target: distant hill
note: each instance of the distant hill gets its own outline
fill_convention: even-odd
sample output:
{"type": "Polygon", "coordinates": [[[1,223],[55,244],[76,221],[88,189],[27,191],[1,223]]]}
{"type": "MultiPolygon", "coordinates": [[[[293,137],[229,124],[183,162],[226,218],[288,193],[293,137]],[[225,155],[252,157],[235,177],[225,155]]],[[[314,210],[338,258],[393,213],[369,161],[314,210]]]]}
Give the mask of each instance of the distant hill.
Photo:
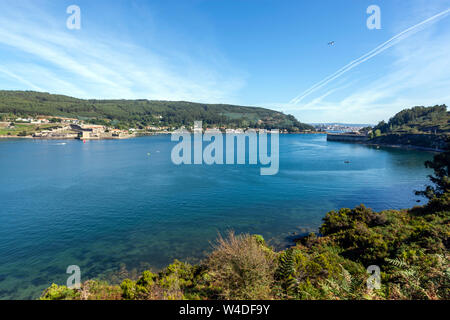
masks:
{"type": "Polygon", "coordinates": [[[192,125],[194,121],[200,120],[209,125],[233,127],[246,127],[272,129],[286,129],[291,132],[295,132],[315,129],[311,126],[299,122],[294,116],[263,108],[217,104],[206,104],[178,101],[122,100],[86,100],[60,95],[28,91],[0,91],[0,115],[6,116],[10,114],[22,116],[35,116],[39,115],[68,117],[81,119],[92,123],[105,124],[111,124],[117,127],[142,127],[150,125],[165,125],[169,126],[192,125]]]}
{"type": "Polygon", "coordinates": [[[447,112],[447,105],[435,105],[437,106],[429,107],[418,106],[410,109],[405,109],[398,113],[393,117],[387,123],[383,121],[373,128],[375,133],[377,129],[382,134],[418,134],[422,133],[445,134],[450,134],[450,112],[447,112]]]}

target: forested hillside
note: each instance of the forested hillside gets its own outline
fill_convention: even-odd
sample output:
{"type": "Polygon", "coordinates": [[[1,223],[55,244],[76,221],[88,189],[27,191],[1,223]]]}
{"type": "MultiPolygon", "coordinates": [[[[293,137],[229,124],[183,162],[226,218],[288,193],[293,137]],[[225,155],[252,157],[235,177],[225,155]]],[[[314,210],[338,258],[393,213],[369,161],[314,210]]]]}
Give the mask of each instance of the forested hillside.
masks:
{"type": "Polygon", "coordinates": [[[374,131],[379,130],[381,134],[400,133],[410,133],[414,134],[421,133],[434,133],[438,134],[443,133],[450,133],[450,112],[447,112],[447,105],[438,105],[431,107],[426,107],[420,106],[403,110],[390,119],[387,123],[383,121],[378,124],[374,129],[374,131]]]}
{"type": "Polygon", "coordinates": [[[214,105],[186,102],[137,100],[83,100],[61,95],[27,91],[0,91],[0,113],[4,118],[9,114],[24,116],[35,116],[40,115],[70,117],[101,124],[106,123],[118,126],[131,127],[154,125],[170,125],[174,126],[185,125],[192,125],[194,121],[202,120],[205,124],[232,127],[247,127],[273,129],[271,128],[286,129],[292,132],[314,129],[313,127],[299,122],[295,117],[264,108],[237,106],[220,104],[214,105]]]}
{"type": "MultiPolygon", "coordinates": [[[[398,113],[387,122],[382,121],[371,130],[369,143],[381,145],[389,145],[410,146],[435,150],[448,150],[447,140],[450,135],[450,112],[447,112],[447,105],[437,105],[432,107],[426,107],[420,106],[409,109],[405,109],[398,113]]],[[[364,128],[364,130],[369,130],[372,128],[364,128]]]]}

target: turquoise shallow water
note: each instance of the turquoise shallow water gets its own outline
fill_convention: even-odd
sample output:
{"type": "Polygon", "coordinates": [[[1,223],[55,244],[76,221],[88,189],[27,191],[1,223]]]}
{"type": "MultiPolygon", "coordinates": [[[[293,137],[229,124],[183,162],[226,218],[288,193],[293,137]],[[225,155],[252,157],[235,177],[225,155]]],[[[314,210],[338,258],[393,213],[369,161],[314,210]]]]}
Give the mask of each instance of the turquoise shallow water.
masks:
{"type": "Polygon", "coordinates": [[[236,231],[262,234],[275,247],[288,245],[294,235],[316,230],[327,211],[343,207],[353,207],[362,203],[377,210],[410,207],[416,204],[415,189],[421,189],[426,182],[428,172],[422,164],[432,157],[431,153],[372,147],[326,141],[326,135],[282,135],[280,139],[280,170],[277,176],[260,176],[259,166],[174,166],[170,160],[170,153],[173,146],[169,136],[155,136],[127,140],[79,142],[65,141],[0,140],[0,299],[36,299],[42,290],[53,282],[64,285],[68,276],[65,272],[68,265],[80,265],[83,279],[97,277],[111,279],[122,264],[128,269],[160,268],[176,258],[193,262],[203,257],[218,233],[231,229],[236,231]]]}

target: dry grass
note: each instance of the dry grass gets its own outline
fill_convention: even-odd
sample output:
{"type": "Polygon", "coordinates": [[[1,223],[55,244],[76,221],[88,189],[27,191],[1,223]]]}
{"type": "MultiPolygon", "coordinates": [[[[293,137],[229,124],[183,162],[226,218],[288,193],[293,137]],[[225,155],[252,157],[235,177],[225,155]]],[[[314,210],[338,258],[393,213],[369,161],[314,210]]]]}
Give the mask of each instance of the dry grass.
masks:
{"type": "Polygon", "coordinates": [[[262,299],[271,299],[271,289],[274,279],[274,274],[276,266],[274,259],[274,255],[271,250],[268,250],[253,237],[247,234],[235,236],[234,232],[229,232],[225,240],[220,234],[214,246],[213,244],[214,249],[208,258],[207,262],[214,284],[222,290],[222,294],[225,299],[251,300],[262,299]]]}

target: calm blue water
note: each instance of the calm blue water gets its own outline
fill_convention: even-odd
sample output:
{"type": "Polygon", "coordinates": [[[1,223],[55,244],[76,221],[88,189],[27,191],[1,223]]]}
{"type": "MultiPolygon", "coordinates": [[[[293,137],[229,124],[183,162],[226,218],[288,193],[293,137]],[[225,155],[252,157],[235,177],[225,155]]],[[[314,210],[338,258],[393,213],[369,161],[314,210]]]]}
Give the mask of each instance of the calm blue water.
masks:
{"type": "Polygon", "coordinates": [[[289,244],[293,235],[316,230],[327,211],[343,207],[353,207],[362,203],[377,210],[410,207],[416,204],[413,190],[420,188],[426,183],[428,172],[422,164],[433,155],[425,152],[374,148],[366,146],[326,141],[326,135],[282,135],[280,139],[280,173],[275,176],[259,176],[259,166],[174,166],[170,160],[170,153],[173,146],[169,136],[158,136],[116,141],[64,141],[0,140],[0,299],[24,298],[38,298],[43,288],[53,283],[65,284],[67,265],[80,265],[83,280],[94,277],[112,278],[122,264],[129,270],[147,268],[158,269],[176,258],[194,262],[210,250],[210,241],[214,240],[218,232],[229,230],[261,234],[275,246],[279,247],[289,244]]]}

